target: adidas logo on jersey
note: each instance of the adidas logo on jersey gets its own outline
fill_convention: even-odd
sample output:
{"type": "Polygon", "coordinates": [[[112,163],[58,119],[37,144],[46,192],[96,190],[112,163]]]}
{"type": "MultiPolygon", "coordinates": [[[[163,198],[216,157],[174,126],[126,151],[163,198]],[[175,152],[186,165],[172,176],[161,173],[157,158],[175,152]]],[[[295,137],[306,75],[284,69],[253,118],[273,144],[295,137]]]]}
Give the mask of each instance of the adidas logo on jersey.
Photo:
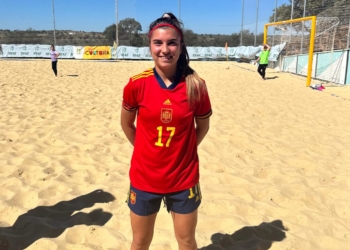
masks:
{"type": "Polygon", "coordinates": [[[172,105],[172,104],[168,98],[166,101],[165,100],[163,104],[166,105],[172,105]]]}

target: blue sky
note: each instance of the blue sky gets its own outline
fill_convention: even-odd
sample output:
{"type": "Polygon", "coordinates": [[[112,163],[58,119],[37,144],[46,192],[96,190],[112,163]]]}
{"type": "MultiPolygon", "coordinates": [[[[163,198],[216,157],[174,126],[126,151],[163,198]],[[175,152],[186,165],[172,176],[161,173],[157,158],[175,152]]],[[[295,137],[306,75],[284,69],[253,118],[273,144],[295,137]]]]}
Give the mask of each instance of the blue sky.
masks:
{"type": "MultiPolygon", "coordinates": [[[[159,17],[165,12],[171,12],[180,17],[186,29],[190,29],[194,32],[200,34],[232,34],[240,31],[242,22],[242,0],[118,0],[118,19],[119,21],[129,17],[133,18],[141,24],[142,28],[142,33],[147,32],[149,24],[155,19],[159,17]]],[[[108,26],[116,22],[116,7],[115,0],[54,0],[55,20],[56,30],[94,31],[101,32],[108,26]]],[[[19,30],[26,30],[29,28],[36,30],[53,30],[53,17],[52,0],[0,0],[0,29],[19,30]]],[[[257,4],[258,0],[244,0],[244,28],[255,32],[257,4]]],[[[259,0],[258,28],[258,32],[262,32],[264,24],[268,22],[269,16],[273,14],[273,10],[275,7],[276,0],[259,0]]],[[[284,4],[290,4],[289,0],[277,0],[277,6],[284,4]]]]}

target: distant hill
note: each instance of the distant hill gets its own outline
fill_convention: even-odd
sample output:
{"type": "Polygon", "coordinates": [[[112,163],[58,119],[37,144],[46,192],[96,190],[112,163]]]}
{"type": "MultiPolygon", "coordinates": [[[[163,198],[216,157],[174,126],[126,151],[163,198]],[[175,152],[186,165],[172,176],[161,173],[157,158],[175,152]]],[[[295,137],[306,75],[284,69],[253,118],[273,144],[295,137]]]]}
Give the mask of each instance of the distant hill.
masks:
{"type": "MultiPolygon", "coordinates": [[[[56,45],[65,45],[88,46],[113,46],[113,42],[111,38],[107,39],[103,32],[90,32],[67,30],[56,30],[55,34],[56,38],[56,45]]],[[[27,30],[0,30],[0,44],[54,44],[54,34],[53,30],[35,30],[29,29],[27,30]]],[[[240,34],[236,33],[230,35],[196,34],[189,30],[185,30],[184,35],[187,46],[224,46],[227,41],[230,47],[238,46],[239,42],[240,34]]],[[[243,36],[243,42],[247,45],[252,45],[254,42],[254,34],[245,29],[243,36]]],[[[127,35],[119,34],[119,45],[132,46],[131,41],[126,39],[127,35]]],[[[148,46],[148,39],[147,34],[139,34],[142,41],[140,46],[148,46]]],[[[263,34],[258,34],[258,41],[262,41],[263,34]]]]}
{"type": "MultiPolygon", "coordinates": [[[[91,32],[67,30],[56,30],[55,34],[56,40],[56,45],[91,46],[113,46],[113,41],[110,37],[108,40],[103,32],[91,32]]],[[[35,30],[29,29],[27,30],[0,30],[0,44],[54,44],[54,34],[53,30],[35,30]]],[[[230,35],[212,34],[197,34],[189,30],[184,30],[184,35],[187,46],[203,46],[201,47],[213,46],[224,47],[227,42],[229,47],[239,46],[241,34],[239,33],[234,33],[230,35]]],[[[254,34],[248,30],[244,30],[243,35],[243,45],[248,46],[254,44],[254,34]]],[[[126,34],[119,33],[119,45],[132,46],[132,37],[128,40],[126,34]]],[[[141,43],[137,46],[148,46],[148,39],[147,34],[138,34],[141,39],[141,43]]],[[[262,42],[263,38],[263,34],[261,32],[257,37],[257,41],[262,42]]]]}
{"type": "MultiPolygon", "coordinates": [[[[38,31],[34,30],[28,30],[24,31],[20,30],[16,30],[12,31],[8,30],[0,30],[0,44],[54,44],[54,32],[45,30],[38,31]]],[[[98,46],[96,45],[104,46],[106,45],[111,46],[114,44],[109,44],[108,40],[107,40],[102,32],[86,32],[82,31],[62,30],[56,30],[55,34],[56,38],[56,45],[68,45],[91,46],[98,46]]]]}

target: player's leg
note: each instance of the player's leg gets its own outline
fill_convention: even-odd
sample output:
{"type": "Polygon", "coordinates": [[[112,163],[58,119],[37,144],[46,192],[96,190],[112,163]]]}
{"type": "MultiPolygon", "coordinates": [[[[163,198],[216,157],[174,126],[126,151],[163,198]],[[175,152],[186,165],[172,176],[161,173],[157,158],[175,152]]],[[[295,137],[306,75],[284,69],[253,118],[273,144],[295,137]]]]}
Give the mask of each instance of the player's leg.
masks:
{"type": "Polygon", "coordinates": [[[148,250],[153,238],[154,228],[156,217],[158,212],[160,208],[161,201],[164,196],[139,190],[130,185],[130,188],[127,201],[130,209],[130,216],[133,238],[130,250],[148,250]]]}
{"type": "Polygon", "coordinates": [[[56,61],[55,64],[55,75],[57,76],[58,73],[57,68],[58,61],[56,61]]]}
{"type": "Polygon", "coordinates": [[[195,237],[195,232],[197,224],[198,208],[201,202],[201,195],[199,183],[192,188],[179,192],[174,193],[166,196],[166,204],[168,211],[171,211],[172,217],[173,219],[175,235],[179,246],[179,250],[197,250],[197,245],[195,237]]]}
{"type": "Polygon", "coordinates": [[[263,68],[261,64],[259,64],[257,71],[260,75],[262,78],[263,76],[262,72],[262,68],[263,68]]]}
{"type": "Polygon", "coordinates": [[[153,238],[154,229],[155,221],[157,214],[157,213],[147,216],[140,216],[131,211],[130,212],[131,225],[133,234],[133,238],[130,250],[148,250],[153,238]]]}
{"type": "Polygon", "coordinates": [[[266,72],[267,64],[263,66],[262,69],[262,78],[265,79],[267,78],[265,78],[266,72]]]}
{"type": "Polygon", "coordinates": [[[188,214],[181,214],[172,212],[172,219],[173,217],[175,235],[178,243],[179,249],[180,250],[198,250],[197,245],[195,237],[195,232],[197,224],[198,213],[198,209],[196,209],[196,210],[188,214]]]}
{"type": "Polygon", "coordinates": [[[52,61],[52,69],[55,75],[57,76],[57,61],[52,61]]]}
{"type": "Polygon", "coordinates": [[[57,75],[57,61],[55,61],[54,64],[54,69],[53,69],[56,77],[57,75]]]}

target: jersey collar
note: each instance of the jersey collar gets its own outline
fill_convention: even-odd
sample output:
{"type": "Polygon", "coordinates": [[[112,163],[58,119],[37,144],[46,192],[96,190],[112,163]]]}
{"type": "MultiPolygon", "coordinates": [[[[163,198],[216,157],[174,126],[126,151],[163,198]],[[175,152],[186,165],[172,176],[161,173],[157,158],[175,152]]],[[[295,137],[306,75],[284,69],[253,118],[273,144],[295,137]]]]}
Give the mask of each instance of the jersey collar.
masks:
{"type": "Polygon", "coordinates": [[[175,78],[174,82],[172,82],[172,83],[168,88],[160,76],[157,72],[155,68],[153,68],[154,76],[155,76],[158,83],[161,88],[171,90],[175,88],[180,82],[182,74],[178,71],[177,70],[177,74],[175,78]]]}

